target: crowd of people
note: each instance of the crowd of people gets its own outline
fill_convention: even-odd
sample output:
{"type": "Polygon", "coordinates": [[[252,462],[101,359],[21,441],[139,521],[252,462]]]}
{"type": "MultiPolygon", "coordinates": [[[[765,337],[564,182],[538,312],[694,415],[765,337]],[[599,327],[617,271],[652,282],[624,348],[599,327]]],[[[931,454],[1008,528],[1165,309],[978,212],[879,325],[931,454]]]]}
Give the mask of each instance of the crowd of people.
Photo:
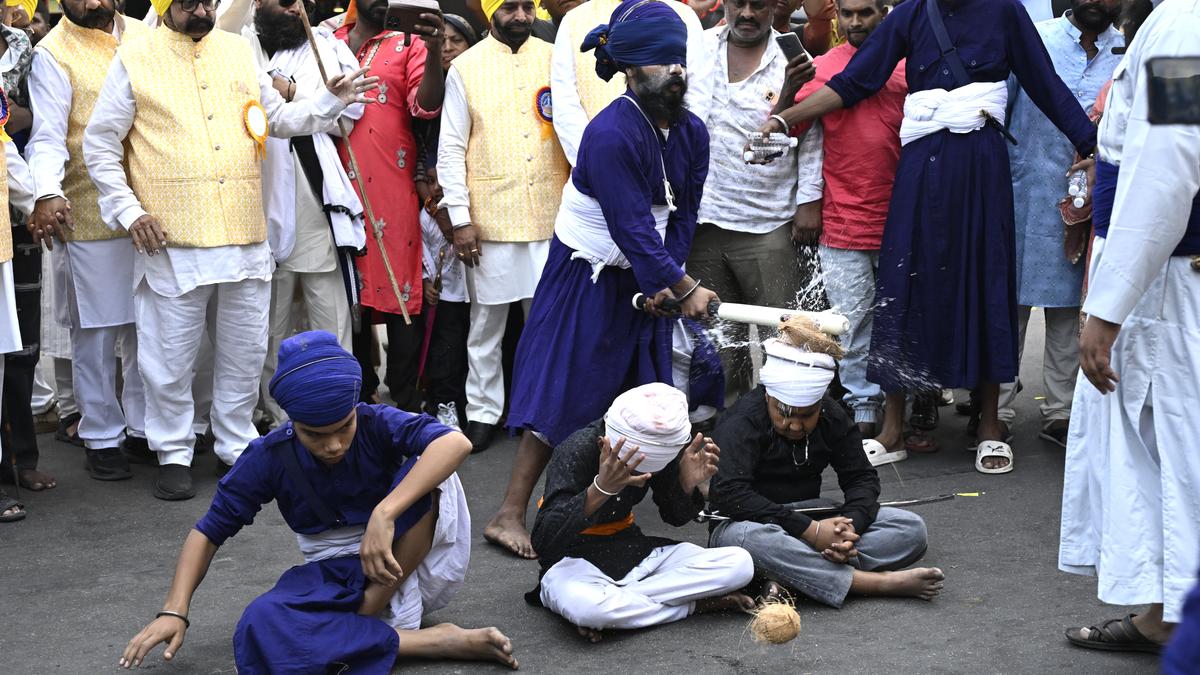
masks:
{"type": "MultiPolygon", "coordinates": [[[[132,463],[157,467],[154,496],[170,502],[194,498],[196,455],[213,452],[219,482],[210,508],[186,537],[165,606],[120,655],[123,667],[139,666],[159,643],[173,659],[189,627],[188,607],[218,548],[274,500],[307,560],[247,607],[232,636],[239,673],[322,672],[336,666],[381,673],[403,658],[488,659],[517,668],[512,643],[498,628],[423,627],[421,617],[453,601],[471,557],[471,513],[456,468],[507,432],[519,437],[505,498],[484,529],[486,541],[541,567],[527,601],[564,617],[586,639],[795,596],[840,608],[849,594],[936,598],[947,579],[942,569],[918,566],[929,536],[918,514],[881,505],[877,467],[940,449],[930,433],[953,389],[964,389],[975,471],[1007,475],[1016,465],[1011,429],[1031,311],[1045,317],[1040,438],[1066,449],[1060,569],[1097,576],[1100,600],[1148,610],[1065,632],[1071,645],[1111,651],[1162,651],[1167,671],[1194,672],[1200,604],[1200,462],[1187,444],[1200,391],[1200,120],[1161,102],[1199,80],[1200,0],[443,0],[440,11],[404,1],[154,0],[143,17],[117,0],[57,0],[61,16],[36,0],[8,0],[0,30],[6,224],[0,227],[1,476],[25,491],[54,490],[59,480],[39,467],[38,433],[80,448],[93,480],[130,479],[132,463]],[[632,510],[649,494],[668,525],[709,519],[709,548],[643,534],[632,510]],[[780,307],[781,324],[754,328],[713,319],[720,302],[780,307]],[[833,338],[804,312],[828,310],[845,317],[848,331],[833,338]],[[821,499],[822,471],[833,469],[844,501],[821,499]],[[532,527],[526,516],[544,474],[532,527]]],[[[27,518],[23,502],[0,491],[0,524],[27,518]]]]}

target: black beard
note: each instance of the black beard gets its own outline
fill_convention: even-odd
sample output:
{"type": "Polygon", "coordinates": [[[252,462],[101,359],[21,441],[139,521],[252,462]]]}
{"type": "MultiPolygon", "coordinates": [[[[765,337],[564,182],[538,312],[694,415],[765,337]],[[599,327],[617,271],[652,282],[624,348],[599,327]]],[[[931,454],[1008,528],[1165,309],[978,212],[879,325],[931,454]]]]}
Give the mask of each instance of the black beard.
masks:
{"type": "Polygon", "coordinates": [[[285,14],[273,15],[267,12],[255,12],[254,23],[260,43],[265,51],[272,55],[279,51],[291,49],[300,46],[308,39],[300,18],[285,14]]]}
{"type": "MultiPolygon", "coordinates": [[[[678,122],[683,116],[684,111],[683,100],[687,90],[687,84],[683,77],[673,76],[664,83],[663,88],[653,91],[646,91],[638,94],[646,112],[653,118],[664,119],[671,123],[678,122]],[[680,84],[680,89],[677,94],[669,90],[670,85],[680,84]]],[[[641,90],[645,90],[647,85],[646,79],[642,76],[636,76],[635,80],[641,90]]]]}
{"type": "Polygon", "coordinates": [[[205,17],[191,16],[187,19],[182,31],[187,34],[200,33],[202,32],[206,34],[212,31],[215,26],[215,22],[205,17]]]}
{"type": "Polygon", "coordinates": [[[531,35],[532,23],[519,23],[515,21],[503,24],[493,21],[493,28],[499,37],[503,38],[506,43],[516,43],[525,41],[531,35]]]}
{"type": "Polygon", "coordinates": [[[111,9],[102,7],[87,11],[80,15],[76,15],[63,4],[62,7],[63,14],[72,22],[84,28],[95,29],[101,28],[105,26],[114,19],[115,13],[115,9],[111,9]]]}
{"type": "Polygon", "coordinates": [[[1098,33],[1103,31],[1113,24],[1116,19],[1119,18],[1119,14],[1110,13],[1105,11],[1102,7],[1096,6],[1088,6],[1083,8],[1085,12],[1078,9],[1073,10],[1073,15],[1078,26],[1084,29],[1098,33]]]}

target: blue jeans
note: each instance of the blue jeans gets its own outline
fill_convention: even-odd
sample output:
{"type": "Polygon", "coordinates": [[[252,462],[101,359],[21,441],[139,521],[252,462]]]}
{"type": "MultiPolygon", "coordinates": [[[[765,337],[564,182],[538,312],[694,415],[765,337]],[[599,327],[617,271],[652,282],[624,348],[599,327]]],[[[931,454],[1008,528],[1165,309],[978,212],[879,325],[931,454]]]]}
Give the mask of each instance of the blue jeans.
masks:
{"type": "MultiPolygon", "coordinates": [[[[747,521],[725,521],[711,533],[709,547],[739,546],[747,550],[754,561],[756,572],[814,600],[838,608],[842,606],[851,584],[854,570],[869,571],[884,571],[904,568],[918,561],[925,553],[927,546],[927,531],[923,520],[919,515],[901,509],[882,507],[872,525],[862,534],[856,544],[859,554],[851,564],[832,563],[803,541],[790,535],[780,526],[747,521]]],[[[828,500],[818,499],[789,504],[792,509],[832,505],[828,500]]]]}
{"type": "Polygon", "coordinates": [[[879,385],[868,381],[866,376],[871,337],[879,252],[872,250],[849,250],[832,248],[822,245],[819,252],[826,294],[833,310],[845,315],[849,322],[849,331],[842,337],[842,345],[847,351],[839,366],[840,381],[847,391],[843,399],[854,410],[855,422],[875,423],[879,421],[884,395],[879,385]]]}

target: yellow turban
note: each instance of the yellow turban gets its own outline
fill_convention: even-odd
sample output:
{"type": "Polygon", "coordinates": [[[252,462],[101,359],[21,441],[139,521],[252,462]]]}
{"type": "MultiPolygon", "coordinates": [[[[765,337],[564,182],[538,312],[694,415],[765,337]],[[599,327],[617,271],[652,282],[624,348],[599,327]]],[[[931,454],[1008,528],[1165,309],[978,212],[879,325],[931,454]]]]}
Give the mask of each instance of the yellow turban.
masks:
{"type": "MultiPolygon", "coordinates": [[[[504,0],[481,0],[481,6],[487,20],[490,23],[492,16],[497,9],[503,4],[504,0]]],[[[535,3],[535,14],[538,19],[546,20],[550,20],[550,15],[541,5],[540,0],[535,3]]]]}
{"type": "Polygon", "coordinates": [[[482,10],[489,24],[495,11],[502,5],[504,0],[481,0],[481,4],[482,10]]]}
{"type": "Polygon", "coordinates": [[[19,7],[23,9],[28,19],[32,20],[33,16],[36,11],[37,4],[37,0],[6,0],[7,6],[14,7],[19,7]]]}
{"type": "Polygon", "coordinates": [[[151,3],[157,14],[160,16],[164,15],[169,8],[173,4],[173,0],[151,0],[151,3]]]}

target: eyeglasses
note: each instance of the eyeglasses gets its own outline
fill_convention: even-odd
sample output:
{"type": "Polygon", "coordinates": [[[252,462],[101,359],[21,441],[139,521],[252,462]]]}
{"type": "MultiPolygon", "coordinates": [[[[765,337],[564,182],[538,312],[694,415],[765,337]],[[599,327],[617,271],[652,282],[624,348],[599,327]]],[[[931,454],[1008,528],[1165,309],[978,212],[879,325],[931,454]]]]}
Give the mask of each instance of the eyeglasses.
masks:
{"type": "MultiPolygon", "coordinates": [[[[278,3],[281,8],[286,8],[291,6],[297,2],[297,0],[279,0],[278,3]]],[[[306,9],[310,9],[314,7],[316,3],[311,0],[305,0],[304,4],[306,9]]]]}
{"type": "Polygon", "coordinates": [[[208,11],[214,11],[219,5],[221,0],[175,0],[175,4],[186,13],[194,12],[197,6],[201,6],[208,11]]]}

